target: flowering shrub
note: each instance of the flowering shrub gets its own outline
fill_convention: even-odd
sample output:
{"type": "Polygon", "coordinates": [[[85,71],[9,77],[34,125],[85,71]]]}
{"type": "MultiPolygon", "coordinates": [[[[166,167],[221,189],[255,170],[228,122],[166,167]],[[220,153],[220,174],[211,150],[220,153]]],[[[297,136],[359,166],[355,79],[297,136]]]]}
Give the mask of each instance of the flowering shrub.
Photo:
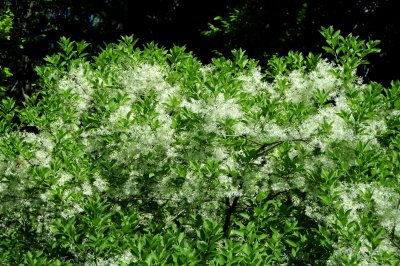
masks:
{"type": "Polygon", "coordinates": [[[168,51],[150,42],[144,49],[134,48],[135,42],[132,37],[123,37],[119,43],[109,45],[96,57],[88,58],[84,51],[88,44],[72,42],[65,38],[60,43],[65,52],[45,58],[49,64],[38,68],[41,91],[30,97],[24,108],[16,108],[12,98],[3,99],[0,106],[0,261],[13,264],[45,265],[154,265],[163,264],[258,265],[274,264],[315,265],[395,265],[400,262],[400,229],[395,225],[400,222],[399,127],[399,82],[387,89],[376,83],[366,84],[355,73],[359,65],[367,63],[363,57],[377,51],[375,41],[364,42],[350,35],[345,37],[329,28],[321,30],[329,46],[324,49],[335,56],[333,62],[316,55],[291,52],[287,57],[274,57],[270,60],[266,74],[241,50],[234,50],[232,59],[219,58],[204,66],[182,47],[174,47],[168,51]]]}

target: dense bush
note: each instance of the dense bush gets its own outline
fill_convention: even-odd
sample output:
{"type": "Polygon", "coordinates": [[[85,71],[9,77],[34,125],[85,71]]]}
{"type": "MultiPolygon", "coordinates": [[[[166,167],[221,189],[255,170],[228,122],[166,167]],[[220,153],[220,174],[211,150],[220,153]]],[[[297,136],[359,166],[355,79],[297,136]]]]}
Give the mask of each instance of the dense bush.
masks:
{"type": "Polygon", "coordinates": [[[12,98],[3,99],[0,106],[0,261],[4,263],[36,265],[162,265],[166,264],[187,265],[343,265],[395,265],[400,262],[399,195],[399,148],[400,83],[394,82],[389,90],[376,83],[366,84],[356,74],[357,66],[368,63],[363,58],[370,53],[379,52],[374,41],[365,42],[350,35],[345,37],[329,28],[322,31],[328,45],[325,50],[334,56],[334,62],[317,55],[292,52],[287,56],[270,58],[268,72],[263,74],[255,61],[248,58],[242,50],[234,50],[232,59],[214,59],[211,65],[203,65],[182,47],[174,47],[168,51],[152,43],[142,49],[136,48],[133,37],[125,37],[117,44],[108,45],[97,57],[88,59],[84,51],[88,44],[84,42],[76,43],[64,38],[60,43],[65,52],[45,58],[48,64],[37,68],[41,89],[24,104],[24,108],[17,108],[12,98]]]}

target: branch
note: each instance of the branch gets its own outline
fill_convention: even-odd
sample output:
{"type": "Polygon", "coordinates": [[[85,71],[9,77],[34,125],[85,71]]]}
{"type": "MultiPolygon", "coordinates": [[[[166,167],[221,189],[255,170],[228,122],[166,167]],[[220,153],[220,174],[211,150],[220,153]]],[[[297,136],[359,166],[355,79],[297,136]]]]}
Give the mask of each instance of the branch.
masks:
{"type": "Polygon", "coordinates": [[[183,210],[182,210],[178,212],[175,216],[171,218],[168,221],[167,220],[163,229],[166,229],[168,225],[172,222],[179,223],[179,221],[175,220],[179,217],[184,213],[187,211],[183,210]]]}
{"type": "Polygon", "coordinates": [[[226,211],[224,224],[223,228],[224,236],[227,237],[228,237],[229,232],[229,228],[231,224],[231,216],[235,211],[239,200],[239,196],[235,196],[233,199],[233,201],[231,205],[227,196],[226,198],[226,204],[229,206],[227,210],[226,211]]]}
{"type": "Polygon", "coordinates": [[[288,139],[280,140],[268,143],[264,143],[264,144],[258,142],[247,138],[246,134],[242,134],[244,135],[226,135],[224,136],[238,137],[242,138],[246,140],[261,146],[257,149],[257,154],[260,155],[262,155],[262,153],[268,152],[275,148],[276,147],[284,143],[285,142],[292,142],[299,141],[306,142],[310,141],[310,138],[302,138],[288,139]]]}
{"type": "Polygon", "coordinates": [[[270,151],[276,147],[284,143],[285,142],[293,142],[298,141],[307,142],[311,139],[287,139],[285,140],[281,140],[269,143],[262,144],[257,150],[257,153],[259,156],[262,155],[262,154],[270,151]]]}

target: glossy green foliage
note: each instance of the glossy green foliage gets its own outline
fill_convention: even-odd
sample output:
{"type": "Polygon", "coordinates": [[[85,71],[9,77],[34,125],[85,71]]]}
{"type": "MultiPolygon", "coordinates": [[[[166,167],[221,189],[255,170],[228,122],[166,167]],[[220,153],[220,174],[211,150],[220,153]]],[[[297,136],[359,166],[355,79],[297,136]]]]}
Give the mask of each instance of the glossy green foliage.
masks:
{"type": "Polygon", "coordinates": [[[44,58],[48,64],[35,68],[41,77],[37,93],[28,97],[22,108],[14,100],[6,97],[0,103],[0,264],[60,265],[339,265],[369,264],[394,265],[399,263],[399,182],[400,122],[399,83],[394,81],[389,89],[375,83],[364,84],[353,72],[356,67],[365,63],[364,56],[377,51],[374,42],[365,42],[352,36],[344,37],[330,28],[322,30],[335,59],[332,63],[319,55],[290,52],[286,57],[272,57],[265,73],[241,49],[233,50],[230,58],[216,58],[208,65],[204,65],[183,47],[175,46],[167,50],[152,42],[139,49],[133,36],[124,37],[117,43],[108,45],[95,57],[87,56],[88,43],[62,38],[59,42],[62,52],[44,58]]]}

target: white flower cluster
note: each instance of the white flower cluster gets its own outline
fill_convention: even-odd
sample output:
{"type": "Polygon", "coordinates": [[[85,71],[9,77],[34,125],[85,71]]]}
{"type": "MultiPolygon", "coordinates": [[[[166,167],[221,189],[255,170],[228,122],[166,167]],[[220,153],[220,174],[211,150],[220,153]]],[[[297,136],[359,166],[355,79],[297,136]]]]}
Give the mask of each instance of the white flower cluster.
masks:
{"type": "Polygon", "coordinates": [[[268,91],[275,96],[276,92],[272,90],[271,85],[267,83],[262,81],[263,76],[261,72],[261,68],[259,67],[255,67],[257,68],[252,69],[250,73],[246,75],[240,75],[237,79],[237,80],[242,81],[242,85],[241,90],[242,91],[253,96],[255,96],[258,92],[263,91],[268,91]]]}
{"type": "Polygon", "coordinates": [[[370,144],[375,146],[379,145],[377,138],[377,136],[379,136],[387,132],[387,127],[386,122],[382,119],[377,120],[375,119],[376,120],[371,120],[367,123],[365,124],[361,124],[361,127],[363,131],[361,139],[365,142],[369,142],[370,144]]]}
{"type": "Polygon", "coordinates": [[[55,145],[55,144],[52,137],[49,133],[45,132],[44,132],[40,134],[35,134],[27,132],[22,132],[21,135],[27,143],[33,144],[34,146],[38,147],[35,152],[35,157],[32,161],[33,164],[44,166],[48,167],[50,162],[52,159],[52,153],[54,149],[55,145]]]}
{"type": "Polygon", "coordinates": [[[122,254],[111,257],[106,259],[104,258],[97,259],[91,258],[94,255],[89,255],[89,257],[87,261],[86,261],[84,265],[87,266],[91,266],[95,265],[99,266],[120,265],[126,265],[133,264],[138,262],[138,258],[132,254],[130,250],[125,250],[122,254]]]}
{"type": "MultiPolygon", "coordinates": [[[[380,226],[388,232],[393,232],[396,237],[400,237],[400,230],[397,226],[400,222],[400,211],[398,207],[400,200],[400,195],[392,188],[386,188],[377,183],[360,183],[356,184],[352,183],[342,182],[335,189],[334,193],[339,193],[340,201],[340,205],[345,211],[349,211],[348,224],[352,222],[360,223],[361,218],[365,213],[369,207],[374,206],[373,213],[378,218],[380,226]],[[371,198],[373,205],[365,199],[371,198]],[[365,198],[364,195],[372,194],[365,198]]],[[[366,230],[361,231],[362,236],[359,241],[359,246],[350,247],[344,242],[339,241],[336,245],[336,249],[331,257],[334,258],[343,255],[349,256],[354,255],[359,257],[362,265],[370,265],[372,256],[369,250],[371,245],[365,236],[366,230]]],[[[396,247],[388,239],[384,239],[373,252],[373,254],[378,254],[381,252],[387,252],[396,253],[396,247]]],[[[336,218],[331,216],[330,219],[325,219],[328,223],[335,223],[339,222],[336,218]]]]}
{"type": "Polygon", "coordinates": [[[94,93],[94,89],[90,81],[91,76],[91,72],[83,65],[79,65],[78,67],[71,69],[68,75],[67,75],[60,81],[58,86],[61,91],[72,91],[75,97],[79,97],[76,100],[70,101],[70,104],[78,110],[83,112],[87,110],[92,100],[92,94],[94,93]]]}
{"type": "Polygon", "coordinates": [[[100,177],[97,177],[94,182],[93,184],[97,189],[97,190],[101,192],[105,191],[109,188],[109,184],[108,181],[107,181],[100,177]]]}
{"type": "Polygon", "coordinates": [[[298,70],[294,70],[286,77],[280,77],[288,81],[289,86],[284,92],[285,101],[295,103],[300,103],[308,105],[312,105],[314,96],[317,91],[322,91],[327,94],[328,100],[332,99],[337,96],[340,92],[341,81],[334,74],[336,70],[334,65],[326,61],[320,61],[312,72],[308,74],[306,74],[298,70]]]}

